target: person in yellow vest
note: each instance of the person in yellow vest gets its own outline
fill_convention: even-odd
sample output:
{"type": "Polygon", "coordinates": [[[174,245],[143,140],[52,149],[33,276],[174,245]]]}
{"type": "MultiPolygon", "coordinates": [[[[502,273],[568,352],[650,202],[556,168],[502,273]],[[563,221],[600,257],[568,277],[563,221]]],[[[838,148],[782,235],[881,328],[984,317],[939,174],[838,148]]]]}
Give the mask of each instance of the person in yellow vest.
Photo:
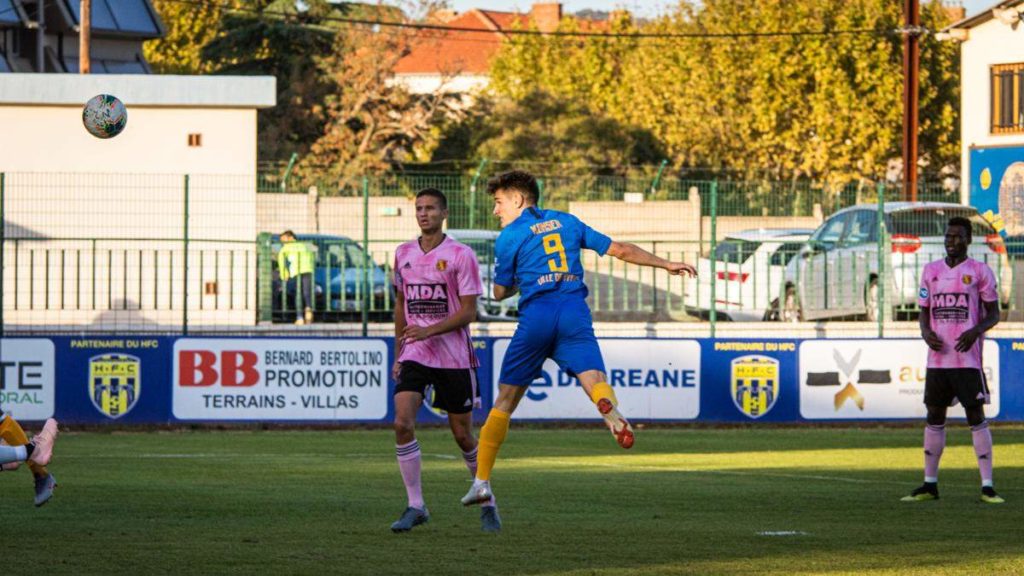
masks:
{"type": "Polygon", "coordinates": [[[295,234],[289,229],[280,235],[282,246],[278,256],[278,268],[282,283],[283,298],[287,298],[287,282],[292,278],[296,278],[296,285],[297,299],[295,308],[296,312],[295,324],[299,325],[313,323],[313,275],[315,264],[315,256],[314,249],[304,242],[297,241],[295,234]]]}

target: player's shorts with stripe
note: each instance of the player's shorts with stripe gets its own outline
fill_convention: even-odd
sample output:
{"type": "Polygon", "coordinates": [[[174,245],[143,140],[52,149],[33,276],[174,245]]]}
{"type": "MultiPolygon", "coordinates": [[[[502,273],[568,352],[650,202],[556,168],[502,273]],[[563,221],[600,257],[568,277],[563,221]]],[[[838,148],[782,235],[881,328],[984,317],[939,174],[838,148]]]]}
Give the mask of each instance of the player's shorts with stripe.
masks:
{"type": "Polygon", "coordinates": [[[480,400],[475,369],[451,369],[430,367],[411,361],[402,361],[400,370],[394,393],[405,392],[416,392],[429,398],[427,387],[433,386],[433,407],[454,414],[463,414],[471,411],[480,400]]]}
{"type": "Polygon", "coordinates": [[[978,407],[990,403],[990,392],[983,372],[976,368],[928,368],[926,374],[924,402],[928,406],[951,406],[957,401],[966,408],[978,407]]]}
{"type": "Polygon", "coordinates": [[[591,370],[605,371],[603,359],[593,330],[591,313],[583,297],[578,294],[559,295],[552,294],[537,298],[520,312],[518,325],[502,362],[499,383],[526,387],[542,375],[542,366],[547,358],[553,359],[561,369],[572,375],[591,370]]]}

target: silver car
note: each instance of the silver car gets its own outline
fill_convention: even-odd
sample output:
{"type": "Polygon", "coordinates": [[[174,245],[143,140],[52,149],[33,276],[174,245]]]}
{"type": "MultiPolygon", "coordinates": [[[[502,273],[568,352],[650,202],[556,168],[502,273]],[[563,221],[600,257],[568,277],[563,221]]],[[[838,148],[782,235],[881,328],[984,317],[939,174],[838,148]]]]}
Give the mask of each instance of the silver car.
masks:
{"type": "Polygon", "coordinates": [[[757,321],[774,319],[769,313],[770,303],[777,301],[785,266],[798,253],[813,230],[797,228],[747,230],[731,234],[718,243],[713,254],[697,259],[698,276],[694,279],[686,279],[684,303],[688,309],[703,317],[711,307],[712,284],[714,282],[717,317],[724,320],[745,321],[757,321]],[[711,274],[713,258],[716,272],[711,274]]]}
{"type": "Polygon", "coordinates": [[[888,202],[883,205],[884,233],[880,244],[878,220],[880,210],[876,204],[858,205],[841,210],[830,217],[813,233],[799,253],[786,268],[778,318],[782,320],[793,321],[843,317],[863,317],[876,321],[882,305],[895,311],[916,309],[920,274],[926,264],[945,257],[944,234],[949,219],[958,216],[967,218],[972,222],[973,240],[967,255],[989,265],[996,277],[1001,304],[1009,303],[1013,281],[1013,273],[1002,238],[978,213],[975,208],[958,204],[929,202],[888,202]],[[884,291],[879,291],[879,245],[887,277],[884,291]]]}
{"type": "Polygon", "coordinates": [[[518,314],[518,294],[500,301],[493,298],[493,278],[496,261],[495,250],[495,242],[500,232],[489,230],[463,229],[451,229],[444,231],[448,236],[472,248],[477,256],[483,289],[483,293],[478,299],[478,320],[515,320],[518,314]]]}

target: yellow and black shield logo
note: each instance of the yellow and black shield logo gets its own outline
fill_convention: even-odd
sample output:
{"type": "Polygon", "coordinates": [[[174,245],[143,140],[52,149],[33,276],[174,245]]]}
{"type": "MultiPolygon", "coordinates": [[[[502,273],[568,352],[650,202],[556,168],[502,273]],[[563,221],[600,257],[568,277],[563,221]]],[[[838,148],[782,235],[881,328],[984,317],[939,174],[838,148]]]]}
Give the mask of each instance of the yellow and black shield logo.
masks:
{"type": "Polygon", "coordinates": [[[779,361],[771,357],[756,355],[748,355],[733,359],[731,366],[731,381],[730,388],[733,402],[740,411],[752,418],[758,418],[770,411],[777,401],[779,394],[779,361]]]}
{"type": "Polygon", "coordinates": [[[446,271],[448,263],[447,260],[441,259],[440,259],[436,261],[436,269],[439,271],[446,271]]]}
{"type": "Polygon", "coordinates": [[[129,412],[137,403],[141,390],[141,363],[139,358],[125,354],[106,354],[91,358],[89,362],[89,396],[96,409],[111,418],[118,418],[129,412]]]}
{"type": "Polygon", "coordinates": [[[973,279],[972,275],[971,275],[966,274],[962,275],[962,283],[965,285],[969,285],[972,283],[973,279]]]}

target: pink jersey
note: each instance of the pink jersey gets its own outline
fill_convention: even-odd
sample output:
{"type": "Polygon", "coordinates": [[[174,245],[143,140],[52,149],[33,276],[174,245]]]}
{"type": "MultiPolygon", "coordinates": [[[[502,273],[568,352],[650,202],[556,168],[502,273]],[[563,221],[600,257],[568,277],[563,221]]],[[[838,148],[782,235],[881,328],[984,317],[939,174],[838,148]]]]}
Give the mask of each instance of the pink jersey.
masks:
{"type": "Polygon", "coordinates": [[[958,337],[964,332],[980,323],[986,314],[982,302],[995,302],[998,298],[994,274],[986,264],[970,257],[951,269],[943,259],[927,264],[922,272],[918,304],[922,307],[929,307],[931,327],[943,341],[942,351],[929,350],[927,367],[932,368],[973,368],[982,369],[982,354],[983,336],[978,338],[971,349],[964,353],[956,352],[955,347],[958,337]]]}
{"type": "MultiPolygon", "coordinates": [[[[476,256],[471,248],[449,237],[445,237],[441,244],[425,254],[416,239],[402,244],[395,252],[394,279],[395,287],[403,293],[405,300],[405,318],[408,325],[429,326],[443,321],[461,309],[460,297],[482,294],[482,285],[476,256]]],[[[399,361],[412,361],[432,368],[461,369],[478,367],[478,361],[473,349],[468,326],[400,347],[399,361]]]]}

